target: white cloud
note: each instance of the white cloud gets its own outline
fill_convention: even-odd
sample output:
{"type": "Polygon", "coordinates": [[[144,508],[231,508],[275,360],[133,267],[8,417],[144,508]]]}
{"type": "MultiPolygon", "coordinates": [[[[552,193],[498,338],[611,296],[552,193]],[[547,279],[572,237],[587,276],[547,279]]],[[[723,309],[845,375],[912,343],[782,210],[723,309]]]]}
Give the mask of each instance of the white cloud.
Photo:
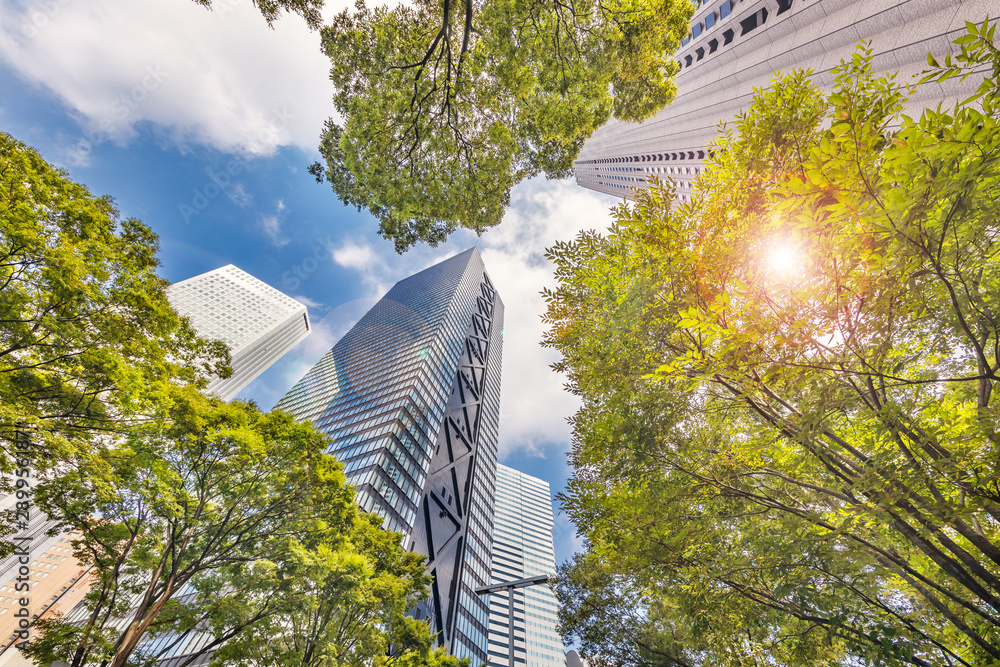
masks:
{"type": "Polygon", "coordinates": [[[558,357],[558,352],[540,346],[544,330],[541,319],[545,306],[541,293],[542,287],[554,285],[552,264],[544,257],[544,250],[559,240],[569,240],[580,231],[590,229],[605,230],[610,223],[609,209],[617,200],[579,187],[571,181],[548,181],[538,178],[515,187],[510,207],[502,223],[484,234],[479,245],[488,271],[504,302],[505,310],[503,364],[504,368],[501,400],[500,457],[520,450],[540,456],[561,456],[569,447],[571,429],[566,420],[578,409],[578,400],[563,389],[564,378],[548,368],[558,357]]]}
{"type": "Polygon", "coordinates": [[[291,298],[308,307],[317,308],[324,305],[304,295],[292,295],[291,298]]]}
{"type": "MultiPolygon", "coordinates": [[[[74,163],[84,163],[94,145],[106,141],[126,141],[134,135],[136,123],[150,122],[176,143],[200,142],[221,150],[263,156],[286,144],[314,150],[323,120],[333,113],[328,59],[321,53],[318,33],[310,32],[298,16],[283,16],[271,31],[250,0],[217,0],[212,12],[188,0],[52,0],[23,8],[16,0],[0,0],[0,59],[25,78],[50,88],[79,119],[81,137],[68,139],[64,157],[74,163]]],[[[331,13],[340,9],[336,0],[327,9],[331,13]]]]}
{"type": "Polygon", "coordinates": [[[357,271],[362,284],[366,286],[368,295],[374,301],[384,295],[396,281],[420,269],[415,267],[411,272],[407,267],[413,267],[414,256],[399,257],[392,252],[391,246],[376,247],[364,240],[347,239],[339,245],[330,248],[330,253],[333,261],[342,267],[357,271]]]}
{"type": "Polygon", "coordinates": [[[224,189],[227,196],[233,203],[241,208],[245,208],[251,204],[253,200],[252,194],[248,193],[242,183],[236,183],[224,189]]]}
{"type": "Polygon", "coordinates": [[[339,265],[343,267],[361,270],[368,268],[375,260],[375,253],[371,245],[367,243],[348,240],[337,247],[331,250],[331,255],[334,261],[339,265]]]}
{"type": "Polygon", "coordinates": [[[278,199],[275,206],[276,212],[270,215],[258,215],[258,220],[263,230],[275,246],[280,247],[288,244],[289,240],[282,232],[282,213],[285,208],[283,201],[278,199]]]}

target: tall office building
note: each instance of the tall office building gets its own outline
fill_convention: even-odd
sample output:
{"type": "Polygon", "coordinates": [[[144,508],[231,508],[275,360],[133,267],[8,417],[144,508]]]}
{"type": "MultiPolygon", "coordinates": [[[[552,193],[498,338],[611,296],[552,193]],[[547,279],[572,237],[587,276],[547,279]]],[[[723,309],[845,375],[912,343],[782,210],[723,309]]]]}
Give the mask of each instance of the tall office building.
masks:
{"type": "Polygon", "coordinates": [[[473,665],[487,662],[487,601],[473,591],[489,582],[494,486],[496,471],[503,316],[503,304],[489,278],[477,248],[472,248],[397,283],[275,406],[313,424],[332,438],[331,452],[340,459],[364,509],[384,517],[384,527],[404,533],[407,548],[428,555],[428,569],[433,578],[430,599],[417,609],[418,618],[429,618],[442,643],[459,657],[471,657],[473,665]]]}
{"type": "MultiPolygon", "coordinates": [[[[994,0],[696,0],[697,8],[691,22],[691,31],[676,55],[681,68],[676,78],[678,93],[674,102],[642,125],[611,121],[588,139],[573,168],[579,185],[618,196],[626,196],[630,188],[644,188],[651,174],[677,181],[677,196],[683,201],[690,198],[692,180],[701,172],[709,144],[718,136],[718,123],[730,121],[752,101],[754,88],[767,88],[776,70],[812,69],[815,82],[826,91],[834,85],[833,67],[850,58],[859,42],[870,39],[875,74],[898,72],[900,83],[927,69],[927,53],[932,52],[940,59],[954,48],[950,42],[965,32],[965,22],[981,23],[988,14],[997,15],[994,0]]],[[[973,91],[981,79],[971,77],[963,82],[956,78],[942,84],[923,84],[908,105],[910,114],[942,101],[950,106],[973,91]]]]}
{"type": "MultiPolygon", "coordinates": [[[[16,652],[15,645],[24,639],[21,622],[33,623],[38,619],[69,611],[86,595],[90,587],[89,568],[75,559],[73,545],[74,533],[48,534],[57,524],[39,511],[33,509],[26,513],[17,512],[16,532],[6,538],[15,544],[15,551],[0,560],[0,664],[6,664],[16,652]]],[[[0,493],[0,511],[7,512],[14,518],[16,504],[20,499],[17,495],[0,493]]],[[[31,629],[30,638],[36,637],[38,633],[31,629]]]]}
{"type": "MultiPolygon", "coordinates": [[[[535,575],[556,573],[553,542],[553,512],[549,486],[546,482],[499,464],[497,470],[491,573],[493,584],[520,580],[535,575]]],[[[492,593],[489,602],[489,667],[510,667],[522,665],[529,667],[566,667],[565,645],[556,630],[558,604],[552,591],[546,584],[492,593]]]]}
{"type": "Polygon", "coordinates": [[[228,265],[171,285],[167,290],[168,300],[177,312],[190,318],[193,326],[202,337],[225,342],[232,351],[232,375],[227,379],[214,378],[206,390],[225,400],[230,400],[264,371],[310,333],[310,325],[306,306],[232,265],[228,265]]]}

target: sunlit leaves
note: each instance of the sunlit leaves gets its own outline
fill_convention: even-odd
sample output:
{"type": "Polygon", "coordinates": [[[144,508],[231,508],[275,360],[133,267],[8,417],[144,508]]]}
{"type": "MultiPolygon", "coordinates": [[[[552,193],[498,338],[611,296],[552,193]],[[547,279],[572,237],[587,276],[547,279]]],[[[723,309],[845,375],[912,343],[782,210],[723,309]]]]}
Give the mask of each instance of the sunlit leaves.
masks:
{"type": "MultiPolygon", "coordinates": [[[[606,236],[589,233],[550,249],[558,284],[547,292],[549,343],[564,355],[556,365],[585,404],[574,420],[574,474],[564,503],[590,541],[589,564],[628,578],[673,609],[675,626],[709,618],[707,625],[747,636],[745,643],[728,645],[724,636],[684,629],[677,664],[753,664],[762,654],[778,664],[842,664],[846,659],[885,664],[1000,660],[1000,627],[994,613],[1000,584],[1000,443],[993,389],[1000,370],[996,223],[1000,198],[999,78],[987,76],[977,107],[929,110],[915,120],[900,114],[910,89],[896,79],[872,77],[869,52],[863,48],[841,68],[832,94],[822,95],[800,72],[776,80],[718,142],[690,204],[672,207],[670,186],[639,193],[634,205],[616,210],[616,222],[606,236]],[[795,248],[794,269],[775,271],[773,248],[795,248]],[[824,639],[807,651],[787,650],[807,636],[824,639]],[[732,608],[751,620],[733,625],[732,608]]],[[[927,76],[939,80],[982,70],[1000,72],[1000,58],[989,27],[971,26],[960,57],[927,76]]],[[[565,617],[571,631],[584,638],[600,618],[583,614],[565,617]]],[[[652,612],[632,629],[635,636],[656,620],[652,612]]]]}

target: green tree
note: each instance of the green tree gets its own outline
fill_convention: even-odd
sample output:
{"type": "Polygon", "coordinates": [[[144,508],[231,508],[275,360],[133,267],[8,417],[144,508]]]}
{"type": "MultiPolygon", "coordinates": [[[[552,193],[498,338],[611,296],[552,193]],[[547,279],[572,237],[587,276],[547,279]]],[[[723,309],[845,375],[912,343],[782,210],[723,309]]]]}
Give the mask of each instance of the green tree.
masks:
{"type": "Polygon", "coordinates": [[[75,667],[88,664],[127,665],[132,657],[152,659],[139,644],[155,636],[176,636],[210,627],[215,631],[215,646],[283,607],[290,585],[282,579],[283,563],[300,545],[323,544],[334,550],[346,544],[359,518],[352,490],[346,483],[340,463],[324,452],[328,439],[310,426],[296,423],[286,412],[260,413],[252,404],[237,402],[228,404],[185,387],[175,396],[169,413],[154,423],[135,428],[128,437],[61,470],[36,487],[36,503],[51,518],[81,533],[75,544],[75,557],[90,566],[94,584],[85,600],[83,616],[71,622],[42,622],[42,637],[31,644],[28,653],[39,665],[59,661],[75,667]],[[247,613],[235,616],[228,612],[235,604],[247,613]]]}
{"type": "MultiPolygon", "coordinates": [[[[284,592],[285,600],[281,609],[232,639],[214,655],[215,663],[240,667],[323,667],[335,665],[346,667],[467,667],[468,660],[460,661],[441,649],[433,649],[433,638],[428,623],[406,615],[427,593],[428,580],[423,556],[402,550],[400,534],[381,530],[381,521],[373,515],[365,515],[355,525],[349,542],[335,550],[321,544],[315,549],[298,548],[291,553],[284,577],[290,582],[284,592]]],[[[241,615],[247,613],[241,605],[234,610],[241,615]]],[[[227,618],[222,625],[234,625],[227,618]]]]}
{"type": "MultiPolygon", "coordinates": [[[[516,0],[419,0],[391,8],[369,8],[360,0],[354,13],[343,11],[322,33],[324,50],[333,63],[334,103],[343,123],[328,121],[320,148],[327,165],[325,175],[343,202],[370,210],[380,222],[380,231],[401,252],[420,240],[435,245],[460,226],[481,232],[500,222],[513,185],[534,175],[567,178],[585,139],[612,116],[627,121],[643,121],[667,104],[674,96],[673,76],[679,68],[671,55],[688,30],[687,22],[695,6],[687,0],[590,0],[523,2],[516,0]]],[[[324,169],[317,163],[309,171],[322,181],[324,169]]]]}
{"type": "MultiPolygon", "coordinates": [[[[669,184],[638,193],[634,205],[619,207],[609,234],[588,233],[550,249],[559,285],[547,292],[548,343],[564,355],[557,365],[584,403],[574,420],[573,479],[563,502],[590,544],[586,558],[563,573],[564,601],[590,569],[625,579],[670,612],[627,624],[633,634],[666,617],[679,631],[675,664],[996,664],[1000,659],[1000,417],[992,393],[1000,371],[1000,262],[996,222],[1000,213],[1000,56],[989,24],[968,26],[959,57],[932,64],[931,83],[985,71],[985,80],[973,99],[911,118],[900,113],[909,87],[871,74],[870,53],[863,50],[841,67],[833,93],[824,96],[800,73],[776,79],[718,143],[690,204],[676,206],[669,184]]],[[[586,637],[603,623],[601,613],[574,608],[562,618],[569,633],[586,637]]]]}
{"type": "Polygon", "coordinates": [[[97,435],[118,432],[150,412],[176,383],[195,383],[213,371],[225,377],[229,358],[224,344],[199,341],[190,325],[172,310],[163,293],[168,283],[156,275],[158,242],[152,231],[137,219],[121,219],[110,197],[96,197],[45,162],[37,153],[6,134],[0,132],[0,450],[0,472],[12,470],[11,450],[28,439],[38,450],[34,464],[44,468],[75,453],[97,435]]]}

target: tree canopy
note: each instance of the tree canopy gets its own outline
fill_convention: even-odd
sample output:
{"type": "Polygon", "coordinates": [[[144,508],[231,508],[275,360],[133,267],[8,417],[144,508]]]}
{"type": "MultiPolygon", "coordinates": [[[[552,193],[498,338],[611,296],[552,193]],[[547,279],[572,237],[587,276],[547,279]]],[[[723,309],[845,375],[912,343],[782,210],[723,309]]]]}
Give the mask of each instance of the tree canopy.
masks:
{"type": "Polygon", "coordinates": [[[168,282],[156,275],[158,242],[156,235],[138,219],[121,219],[111,197],[97,197],[45,162],[37,153],[6,134],[0,132],[0,444],[0,471],[11,470],[14,444],[30,441],[40,450],[34,465],[45,467],[66,456],[97,434],[119,432],[129,423],[149,413],[175,383],[202,383],[212,371],[226,377],[229,354],[223,343],[201,341],[187,322],[174,313],[164,294],[168,282]]]}
{"type": "MultiPolygon", "coordinates": [[[[612,116],[629,122],[645,120],[669,102],[674,94],[673,77],[679,67],[671,56],[688,29],[687,22],[695,6],[688,0],[543,0],[534,3],[515,0],[419,0],[390,7],[369,8],[360,0],[354,12],[344,10],[322,33],[324,51],[331,58],[336,108],[344,120],[327,122],[320,149],[326,160],[325,176],[343,202],[371,211],[379,221],[381,235],[392,240],[400,253],[420,240],[435,245],[461,226],[479,233],[500,222],[514,185],[531,176],[567,177],[585,139],[612,116]]],[[[324,169],[318,163],[309,170],[321,181],[324,169]]]]}
{"type": "Polygon", "coordinates": [[[994,387],[1000,376],[1000,227],[1000,60],[992,25],[969,25],[960,56],[931,64],[930,83],[985,72],[985,81],[972,99],[911,118],[901,112],[910,87],[871,73],[870,52],[862,50],[841,66],[833,92],[824,96],[802,72],[777,78],[718,142],[689,204],[676,204],[671,183],[654,185],[617,210],[608,234],[587,233],[549,249],[559,284],[547,292],[547,343],[563,354],[557,365],[584,403],[574,420],[573,475],[563,502],[588,543],[587,553],[561,570],[562,624],[568,638],[581,637],[585,653],[616,656],[615,665],[995,664],[1000,658],[1000,440],[994,387]],[[632,591],[646,613],[615,615],[614,604],[632,591]]]}
{"type": "Polygon", "coordinates": [[[402,550],[400,534],[383,530],[379,516],[364,514],[355,523],[348,543],[336,551],[321,543],[315,549],[297,548],[287,560],[285,598],[280,608],[229,641],[214,657],[218,664],[236,667],[324,667],[331,665],[351,667],[468,667],[468,660],[461,661],[451,656],[442,648],[435,648],[429,624],[406,615],[426,595],[429,581],[423,556],[402,550]]]}
{"type": "Polygon", "coordinates": [[[282,412],[262,413],[251,404],[237,401],[228,404],[188,388],[179,389],[167,412],[154,422],[135,427],[127,437],[52,474],[36,488],[37,505],[59,524],[53,531],[71,528],[80,533],[74,544],[75,556],[90,568],[93,585],[84,602],[66,617],[39,623],[40,636],[26,650],[37,664],[64,663],[73,667],[102,664],[117,667],[171,657],[171,652],[199,637],[199,651],[186,655],[179,667],[223,646],[214,659],[221,664],[270,665],[385,665],[392,649],[403,664],[459,666],[432,653],[430,627],[403,615],[427,593],[423,557],[403,551],[398,534],[382,531],[376,518],[360,514],[339,462],[324,451],[329,441],[322,433],[282,412]]]}

